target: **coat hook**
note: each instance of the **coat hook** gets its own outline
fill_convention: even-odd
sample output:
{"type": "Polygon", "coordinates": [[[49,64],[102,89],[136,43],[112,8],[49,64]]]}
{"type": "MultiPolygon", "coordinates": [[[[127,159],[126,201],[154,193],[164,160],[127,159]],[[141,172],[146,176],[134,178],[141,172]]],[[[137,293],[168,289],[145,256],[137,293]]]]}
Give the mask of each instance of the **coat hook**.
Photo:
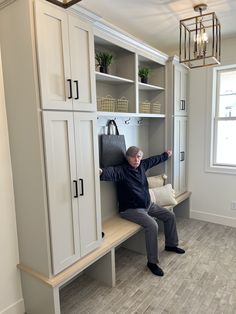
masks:
{"type": "Polygon", "coordinates": [[[128,118],[128,120],[125,120],[125,124],[129,124],[131,119],[132,118],[128,118]]]}
{"type": "Polygon", "coordinates": [[[141,118],[137,121],[139,125],[142,124],[143,120],[143,118],[141,118]]]}

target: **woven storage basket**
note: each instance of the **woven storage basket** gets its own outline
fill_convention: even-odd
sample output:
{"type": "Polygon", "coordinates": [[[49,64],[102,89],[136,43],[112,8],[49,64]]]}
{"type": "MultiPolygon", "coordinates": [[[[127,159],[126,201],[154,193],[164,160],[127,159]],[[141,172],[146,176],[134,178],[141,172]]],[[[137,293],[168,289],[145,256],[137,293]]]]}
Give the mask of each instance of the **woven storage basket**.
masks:
{"type": "Polygon", "coordinates": [[[114,99],[111,95],[107,95],[107,96],[102,98],[101,105],[101,111],[114,112],[115,110],[116,99],[114,99]]]}
{"type": "Polygon", "coordinates": [[[150,110],[151,106],[150,102],[148,102],[147,100],[143,102],[140,104],[140,112],[143,113],[150,113],[150,110]]]}
{"type": "Polygon", "coordinates": [[[155,114],[160,114],[161,112],[161,104],[157,103],[155,103],[151,105],[151,112],[155,114]]]}
{"type": "Polygon", "coordinates": [[[97,97],[97,111],[102,111],[102,98],[101,97],[97,97]]]}
{"type": "Polygon", "coordinates": [[[117,99],[116,107],[116,111],[119,112],[128,112],[128,101],[124,96],[119,99],[117,99]]]}

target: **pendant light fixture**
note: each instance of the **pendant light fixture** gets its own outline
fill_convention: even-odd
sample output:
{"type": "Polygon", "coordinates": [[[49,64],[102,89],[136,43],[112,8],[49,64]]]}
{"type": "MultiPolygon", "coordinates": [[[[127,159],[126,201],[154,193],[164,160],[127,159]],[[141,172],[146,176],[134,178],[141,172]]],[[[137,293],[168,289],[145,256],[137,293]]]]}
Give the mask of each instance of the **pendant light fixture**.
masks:
{"type": "Polygon", "coordinates": [[[47,1],[52,3],[56,5],[66,9],[71,6],[81,1],[82,0],[61,0],[63,1],[57,0],[47,0],[47,1]]]}
{"type": "Polygon", "coordinates": [[[208,66],[216,64],[220,64],[221,52],[221,27],[219,21],[214,12],[206,14],[201,13],[207,9],[207,4],[200,4],[195,6],[194,5],[194,10],[200,13],[200,15],[189,18],[184,19],[180,21],[180,32],[179,55],[179,62],[185,64],[189,68],[195,68],[208,66]]]}

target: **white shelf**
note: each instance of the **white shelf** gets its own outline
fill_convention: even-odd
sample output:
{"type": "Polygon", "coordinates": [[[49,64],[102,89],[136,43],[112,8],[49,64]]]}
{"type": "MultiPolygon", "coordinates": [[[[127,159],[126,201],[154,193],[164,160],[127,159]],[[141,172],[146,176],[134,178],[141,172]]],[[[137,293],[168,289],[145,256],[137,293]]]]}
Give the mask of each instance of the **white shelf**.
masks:
{"type": "Polygon", "coordinates": [[[164,88],[154,85],[143,83],[139,82],[139,90],[160,90],[160,91],[164,90],[164,88]]]}
{"type": "Polygon", "coordinates": [[[102,82],[104,82],[112,84],[119,84],[134,83],[134,81],[132,80],[126,79],[121,77],[115,76],[108,74],[99,72],[95,72],[96,74],[96,80],[102,82]]]}
{"type": "Polygon", "coordinates": [[[110,117],[128,117],[133,118],[131,117],[138,118],[165,118],[165,114],[161,114],[143,113],[138,113],[120,112],[112,112],[98,111],[97,114],[98,118],[99,116],[110,117]]]}

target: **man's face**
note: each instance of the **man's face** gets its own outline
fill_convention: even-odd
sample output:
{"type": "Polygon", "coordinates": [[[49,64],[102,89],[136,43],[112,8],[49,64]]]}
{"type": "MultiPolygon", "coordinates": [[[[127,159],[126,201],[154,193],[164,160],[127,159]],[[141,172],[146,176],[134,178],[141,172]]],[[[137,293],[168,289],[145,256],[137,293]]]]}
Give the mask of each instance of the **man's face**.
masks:
{"type": "Polygon", "coordinates": [[[132,156],[127,156],[127,160],[130,165],[135,168],[137,168],[139,166],[142,159],[143,155],[142,151],[139,151],[136,155],[132,156]]]}

